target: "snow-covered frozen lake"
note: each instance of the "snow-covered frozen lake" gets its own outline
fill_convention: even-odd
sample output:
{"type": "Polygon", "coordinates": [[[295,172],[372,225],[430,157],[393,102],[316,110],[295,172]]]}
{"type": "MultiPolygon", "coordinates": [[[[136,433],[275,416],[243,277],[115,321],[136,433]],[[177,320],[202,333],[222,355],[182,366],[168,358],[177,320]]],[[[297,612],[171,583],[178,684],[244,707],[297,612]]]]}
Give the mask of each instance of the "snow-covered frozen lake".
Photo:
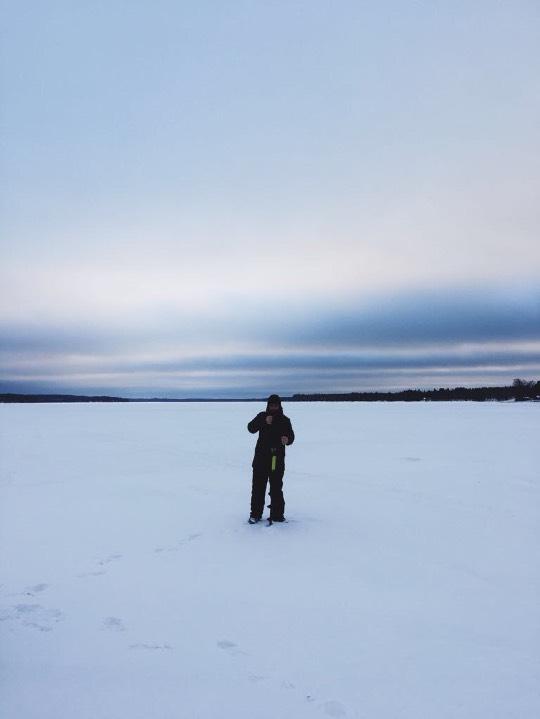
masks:
{"type": "Polygon", "coordinates": [[[537,719],[540,715],[540,600],[538,442],[540,426],[540,404],[410,403],[381,404],[323,403],[283,405],[295,428],[297,442],[288,450],[284,486],[288,524],[248,526],[252,454],[256,437],[247,433],[246,424],[264,406],[252,403],[2,405],[0,638],[2,659],[0,714],[7,719],[305,719],[352,717],[361,719],[537,719]]]}

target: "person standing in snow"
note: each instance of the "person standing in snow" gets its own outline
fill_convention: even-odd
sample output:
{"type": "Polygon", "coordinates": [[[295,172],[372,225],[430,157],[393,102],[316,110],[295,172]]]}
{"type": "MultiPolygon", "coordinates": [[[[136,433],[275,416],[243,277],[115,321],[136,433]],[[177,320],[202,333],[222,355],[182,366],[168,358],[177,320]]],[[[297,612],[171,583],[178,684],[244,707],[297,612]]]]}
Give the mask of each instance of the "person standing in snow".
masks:
{"type": "Polygon", "coordinates": [[[293,443],[295,438],[290,419],[283,414],[280,397],[274,393],[268,398],[266,411],[258,413],[247,425],[248,431],[253,434],[259,433],[252,465],[253,470],[251,504],[249,523],[254,524],[262,518],[268,479],[270,483],[270,522],[285,522],[284,512],[285,504],[282,490],[285,467],[285,446],[293,443]]]}

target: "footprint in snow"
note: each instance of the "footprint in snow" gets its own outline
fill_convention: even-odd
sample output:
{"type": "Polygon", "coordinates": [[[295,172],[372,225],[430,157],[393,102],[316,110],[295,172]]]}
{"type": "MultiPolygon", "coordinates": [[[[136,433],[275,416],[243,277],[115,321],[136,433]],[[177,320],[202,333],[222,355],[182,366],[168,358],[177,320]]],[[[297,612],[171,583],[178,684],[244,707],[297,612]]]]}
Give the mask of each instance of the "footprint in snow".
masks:
{"type": "Polygon", "coordinates": [[[179,541],[175,545],[169,546],[164,546],[156,547],[154,550],[155,553],[170,552],[177,552],[182,547],[189,542],[193,541],[203,535],[200,533],[194,533],[189,535],[185,538],[179,541]]]}
{"type": "Polygon", "coordinates": [[[87,572],[78,574],[77,577],[79,578],[83,578],[91,576],[96,576],[105,575],[107,571],[103,570],[99,570],[97,571],[87,572]]]}
{"type": "Polygon", "coordinates": [[[28,595],[32,595],[45,591],[48,587],[49,585],[45,583],[40,583],[35,585],[27,587],[24,592],[28,595]]]}
{"type": "Polygon", "coordinates": [[[154,644],[144,643],[129,644],[129,648],[133,650],[141,649],[146,650],[158,650],[165,651],[172,650],[172,646],[166,643],[162,644],[152,643],[154,644]]]}
{"type": "Polygon", "coordinates": [[[16,597],[17,596],[32,596],[43,591],[47,589],[49,585],[44,583],[40,583],[35,585],[25,587],[25,589],[21,592],[12,593],[7,595],[8,596],[16,597]]]}
{"type": "Polygon", "coordinates": [[[231,655],[246,655],[247,653],[239,649],[237,645],[233,642],[229,640],[221,640],[217,642],[217,646],[225,651],[231,655]]]}
{"type": "Polygon", "coordinates": [[[265,676],[259,675],[253,673],[249,673],[248,676],[249,681],[254,682],[252,683],[257,683],[265,680],[265,676]]]}
{"type": "Polygon", "coordinates": [[[116,554],[111,554],[107,557],[99,561],[98,564],[101,566],[103,566],[110,563],[122,558],[122,554],[114,553],[116,554]]]}
{"type": "Polygon", "coordinates": [[[112,617],[107,617],[103,620],[102,627],[104,629],[112,631],[125,631],[126,627],[121,619],[117,617],[111,616],[112,617]]]}
{"type": "Polygon", "coordinates": [[[16,623],[43,632],[48,632],[52,630],[55,624],[64,619],[64,613],[56,609],[48,609],[38,604],[29,604],[21,603],[5,609],[0,612],[0,621],[4,621],[16,623]]]}
{"type": "MultiPolygon", "coordinates": [[[[317,708],[323,711],[327,716],[336,718],[345,717],[347,716],[346,708],[340,701],[330,700],[318,705],[317,708]]],[[[217,641],[217,646],[231,655],[247,655],[247,652],[242,651],[235,642],[227,639],[217,641]]],[[[266,680],[267,677],[250,672],[247,676],[249,681],[255,683],[266,680]]],[[[282,689],[293,690],[297,688],[295,684],[288,680],[282,680],[280,684],[282,689]]],[[[316,698],[311,695],[306,695],[306,701],[310,703],[315,702],[316,698]]]]}
{"type": "MultiPolygon", "coordinates": [[[[102,559],[97,561],[98,566],[103,567],[109,564],[122,558],[123,555],[118,553],[113,553],[102,559]]],[[[93,576],[100,576],[106,574],[106,568],[90,571],[77,574],[77,578],[83,578],[93,576]]]]}

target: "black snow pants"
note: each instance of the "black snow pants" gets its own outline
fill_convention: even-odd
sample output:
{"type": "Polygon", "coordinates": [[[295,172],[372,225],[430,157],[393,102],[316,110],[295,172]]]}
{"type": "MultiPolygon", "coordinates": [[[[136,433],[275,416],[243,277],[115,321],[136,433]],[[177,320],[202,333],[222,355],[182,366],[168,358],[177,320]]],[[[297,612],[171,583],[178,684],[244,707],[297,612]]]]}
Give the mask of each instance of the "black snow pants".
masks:
{"type": "Polygon", "coordinates": [[[253,464],[252,492],[251,497],[251,516],[257,518],[261,518],[264,510],[265,497],[268,480],[270,484],[270,518],[274,521],[278,521],[284,517],[284,513],[285,503],[282,490],[283,486],[283,478],[285,469],[283,456],[276,456],[276,464],[275,469],[272,469],[272,456],[258,458],[253,464]]]}

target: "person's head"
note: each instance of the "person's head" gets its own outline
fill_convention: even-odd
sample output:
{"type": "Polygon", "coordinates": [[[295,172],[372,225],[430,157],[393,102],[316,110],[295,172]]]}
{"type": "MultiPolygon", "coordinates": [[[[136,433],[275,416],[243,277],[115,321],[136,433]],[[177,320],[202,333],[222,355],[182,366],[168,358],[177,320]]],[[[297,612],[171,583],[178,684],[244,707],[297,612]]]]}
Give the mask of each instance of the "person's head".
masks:
{"type": "Polygon", "coordinates": [[[269,396],[267,403],[267,412],[271,414],[275,414],[282,411],[281,402],[279,395],[273,394],[269,396]]]}

